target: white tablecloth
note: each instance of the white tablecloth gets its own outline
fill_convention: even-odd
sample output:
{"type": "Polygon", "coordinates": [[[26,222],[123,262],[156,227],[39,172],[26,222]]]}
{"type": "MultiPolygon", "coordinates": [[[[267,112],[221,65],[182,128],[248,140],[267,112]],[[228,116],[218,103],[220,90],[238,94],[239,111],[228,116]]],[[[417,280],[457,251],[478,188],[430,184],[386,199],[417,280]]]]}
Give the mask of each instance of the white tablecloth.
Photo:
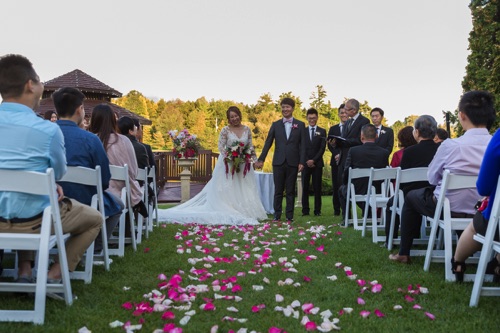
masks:
{"type": "Polygon", "coordinates": [[[257,187],[261,201],[265,210],[269,215],[274,213],[273,205],[274,197],[274,187],[273,174],[271,173],[260,172],[256,171],[255,174],[256,179],[257,187]]]}

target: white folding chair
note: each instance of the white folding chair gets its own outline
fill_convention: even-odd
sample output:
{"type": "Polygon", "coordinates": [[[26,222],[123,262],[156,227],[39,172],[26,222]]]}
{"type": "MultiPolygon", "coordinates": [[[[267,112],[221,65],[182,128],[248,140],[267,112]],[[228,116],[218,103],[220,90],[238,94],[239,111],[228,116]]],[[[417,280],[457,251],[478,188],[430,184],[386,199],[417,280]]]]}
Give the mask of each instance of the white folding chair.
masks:
{"type": "Polygon", "coordinates": [[[385,207],[386,207],[389,200],[394,194],[394,188],[392,182],[396,180],[399,168],[381,168],[379,169],[371,168],[368,186],[367,201],[369,206],[364,210],[362,233],[362,237],[365,237],[369,209],[371,209],[372,217],[371,215],[372,238],[374,244],[381,241],[385,241],[385,235],[381,236],[378,236],[378,230],[380,229],[385,231],[385,224],[387,223],[385,207]],[[381,181],[381,192],[377,194],[376,188],[373,184],[381,181]],[[377,217],[377,209],[382,209],[381,212],[380,224],[377,217]]]}
{"type": "MultiPolygon", "coordinates": [[[[430,220],[431,226],[431,230],[424,265],[424,271],[428,271],[431,262],[445,262],[445,277],[447,281],[455,281],[455,276],[452,272],[451,267],[451,262],[453,251],[453,237],[452,230],[464,230],[472,220],[472,218],[455,218],[451,217],[450,203],[446,195],[447,191],[454,190],[460,190],[476,188],[477,175],[462,175],[452,174],[449,170],[445,170],[443,176],[440,195],[439,196],[434,216],[432,218],[426,217],[430,220]],[[444,259],[441,251],[434,250],[438,228],[443,229],[444,245],[444,259]],[[443,213],[443,219],[441,219],[441,213],[443,213]]],[[[471,280],[471,275],[466,274],[463,280],[471,280]]]]}
{"type": "MultiPolygon", "coordinates": [[[[356,194],[354,183],[353,185],[352,180],[361,178],[369,178],[371,170],[368,168],[354,168],[350,167],[349,170],[347,188],[345,216],[345,224],[346,228],[351,222],[353,225],[355,230],[362,230],[362,226],[358,224],[357,202],[365,202],[365,211],[367,208],[367,201],[368,197],[367,194],[356,194]],[[352,211],[352,219],[349,219],[349,208],[350,204],[352,211]]],[[[368,183],[370,182],[368,179],[368,183]]]]}
{"type": "Polygon", "coordinates": [[[64,293],[66,304],[71,306],[73,299],[64,240],[53,169],[49,168],[45,173],[29,171],[8,170],[0,169],[0,191],[8,191],[26,193],[38,195],[47,195],[50,199],[50,205],[44,209],[41,226],[39,234],[9,233],[0,233],[0,241],[1,247],[16,250],[27,250],[38,251],[38,259],[36,265],[36,283],[26,283],[4,282],[0,283],[0,292],[35,292],[34,310],[0,310],[0,321],[10,321],[31,322],[38,324],[44,324],[46,292],[64,293]],[[49,250],[58,245],[59,262],[61,267],[62,283],[56,284],[47,284],[47,276],[49,257],[49,250]],[[54,231],[54,236],[51,236],[51,226],[54,231]]]}
{"type": "MultiPolygon", "coordinates": [[[[137,220],[137,239],[136,237],[137,244],[141,244],[142,240],[142,234],[144,230],[147,239],[149,236],[149,230],[148,226],[149,222],[149,217],[145,219],[139,212],[137,220]]],[[[139,168],[136,178],[137,181],[143,181],[143,201],[146,206],[148,211],[149,216],[148,199],[148,185],[147,181],[148,175],[148,169],[147,167],[143,169],[139,168]]]]}
{"type": "Polygon", "coordinates": [[[108,243],[118,243],[118,248],[116,249],[110,248],[108,252],[112,255],[124,256],[125,250],[125,243],[131,243],[135,252],[137,250],[135,234],[134,220],[134,216],[131,201],[131,194],[128,170],[128,165],[125,164],[123,167],[112,165],[110,165],[111,179],[125,182],[125,187],[122,188],[121,199],[125,206],[122,212],[118,228],[118,238],[113,236],[110,237],[108,243]],[[131,237],[126,239],[125,234],[125,217],[127,213],[129,215],[130,225],[131,237]]]}
{"type": "Polygon", "coordinates": [[[152,186],[154,197],[154,204],[148,206],[150,214],[149,215],[149,222],[148,224],[150,233],[153,229],[153,220],[157,227],[158,225],[158,201],[157,199],[158,197],[156,181],[156,168],[157,167],[153,166],[149,169],[149,173],[148,177],[153,179],[152,180],[152,186]],[[153,215],[153,210],[154,212],[154,218],[153,215]]]}
{"type": "MultiPolygon", "coordinates": [[[[101,231],[104,261],[105,269],[109,271],[109,260],[107,240],[106,221],[106,217],[104,205],[104,200],[100,167],[99,165],[94,169],[77,166],[68,166],[67,172],[59,182],[67,182],[84,185],[92,186],[96,186],[97,193],[92,198],[91,203],[91,207],[99,210],[102,216],[102,226],[101,231]]],[[[83,280],[87,283],[91,283],[92,275],[94,253],[94,242],[87,250],[85,258],[85,271],[75,271],[70,273],[71,278],[76,279],[83,280]]]]}
{"type": "Polygon", "coordinates": [[[499,232],[500,228],[499,218],[500,220],[500,176],[497,183],[495,200],[494,200],[486,233],[484,236],[478,234],[474,235],[474,240],[475,240],[483,244],[478,267],[475,277],[474,284],[471,295],[470,304],[471,307],[475,307],[478,305],[480,296],[500,296],[500,287],[484,287],[483,284],[486,278],[485,273],[488,262],[491,258],[494,251],[500,254],[500,242],[494,240],[495,232],[499,232]]]}
{"type": "MultiPolygon", "coordinates": [[[[394,242],[395,243],[399,244],[401,238],[394,239],[395,218],[398,214],[401,222],[401,215],[404,202],[404,192],[400,189],[401,185],[411,183],[413,182],[428,181],[427,171],[428,173],[428,167],[420,167],[418,168],[414,168],[399,170],[399,175],[397,176],[394,191],[393,207],[392,205],[391,209],[390,232],[388,242],[388,249],[392,250],[394,242]]],[[[422,226],[422,230],[421,234],[425,236],[426,220],[424,216],[422,226]]],[[[415,239],[413,244],[417,244],[423,241],[415,239]]],[[[418,255],[415,250],[412,250],[412,255],[418,255]]],[[[425,250],[419,254],[424,256],[426,251],[425,250]]],[[[427,244],[428,238],[424,240],[427,244]]]]}

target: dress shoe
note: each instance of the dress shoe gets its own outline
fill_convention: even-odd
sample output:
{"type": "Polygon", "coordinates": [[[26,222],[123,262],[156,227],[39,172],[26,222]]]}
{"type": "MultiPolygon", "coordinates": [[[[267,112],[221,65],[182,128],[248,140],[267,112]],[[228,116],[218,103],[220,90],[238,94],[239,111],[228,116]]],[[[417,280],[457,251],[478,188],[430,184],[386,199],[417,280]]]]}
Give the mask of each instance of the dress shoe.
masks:
{"type": "Polygon", "coordinates": [[[389,258],[391,261],[395,261],[397,262],[409,264],[411,262],[410,257],[409,255],[389,254],[389,258]]]}
{"type": "Polygon", "coordinates": [[[340,216],[341,214],[341,212],[339,211],[335,211],[334,214],[334,216],[340,216]]]}

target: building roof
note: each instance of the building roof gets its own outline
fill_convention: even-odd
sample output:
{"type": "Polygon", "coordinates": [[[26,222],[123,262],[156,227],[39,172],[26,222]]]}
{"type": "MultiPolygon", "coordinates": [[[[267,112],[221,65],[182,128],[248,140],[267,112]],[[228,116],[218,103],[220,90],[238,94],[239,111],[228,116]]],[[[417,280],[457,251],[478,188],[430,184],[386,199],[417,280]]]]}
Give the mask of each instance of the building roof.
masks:
{"type": "Polygon", "coordinates": [[[121,93],[109,86],[89,75],[78,69],[72,71],[50,80],[44,83],[45,88],[44,91],[44,98],[53,93],[53,92],[62,87],[72,87],[77,88],[85,94],[89,98],[95,99],[94,97],[98,96],[102,99],[109,100],[112,98],[122,97],[121,93]],[[45,96],[46,92],[47,96],[45,96]]]}
{"type": "Polygon", "coordinates": [[[86,116],[91,116],[92,111],[96,105],[103,103],[109,105],[113,111],[117,113],[119,117],[126,116],[139,120],[140,124],[145,125],[152,125],[151,120],[134,113],[111,102],[111,98],[122,97],[121,93],[89,75],[78,69],[75,70],[50,80],[44,83],[44,90],[40,106],[34,111],[42,116],[48,111],[56,111],[51,96],[53,92],[62,87],[70,87],[77,88],[84,93],[86,98],[84,102],[86,116]]]}

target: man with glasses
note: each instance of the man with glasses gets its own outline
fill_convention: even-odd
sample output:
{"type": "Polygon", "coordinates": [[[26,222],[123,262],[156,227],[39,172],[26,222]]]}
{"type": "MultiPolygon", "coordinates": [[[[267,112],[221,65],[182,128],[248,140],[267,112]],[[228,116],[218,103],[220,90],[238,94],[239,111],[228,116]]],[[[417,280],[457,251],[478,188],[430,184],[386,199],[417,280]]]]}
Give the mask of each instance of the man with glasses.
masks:
{"type": "MultiPolygon", "coordinates": [[[[344,174],[345,165],[349,150],[352,147],[357,146],[362,144],[361,139],[361,130],[363,126],[371,122],[359,112],[360,103],[355,99],[349,99],[345,104],[344,109],[349,117],[349,121],[348,119],[342,136],[346,140],[330,140],[330,145],[335,145],[340,148],[340,155],[338,172],[340,176],[344,174]]],[[[345,210],[345,207],[341,207],[342,210],[345,210]]],[[[343,212],[344,215],[347,212],[343,212]]]]}

